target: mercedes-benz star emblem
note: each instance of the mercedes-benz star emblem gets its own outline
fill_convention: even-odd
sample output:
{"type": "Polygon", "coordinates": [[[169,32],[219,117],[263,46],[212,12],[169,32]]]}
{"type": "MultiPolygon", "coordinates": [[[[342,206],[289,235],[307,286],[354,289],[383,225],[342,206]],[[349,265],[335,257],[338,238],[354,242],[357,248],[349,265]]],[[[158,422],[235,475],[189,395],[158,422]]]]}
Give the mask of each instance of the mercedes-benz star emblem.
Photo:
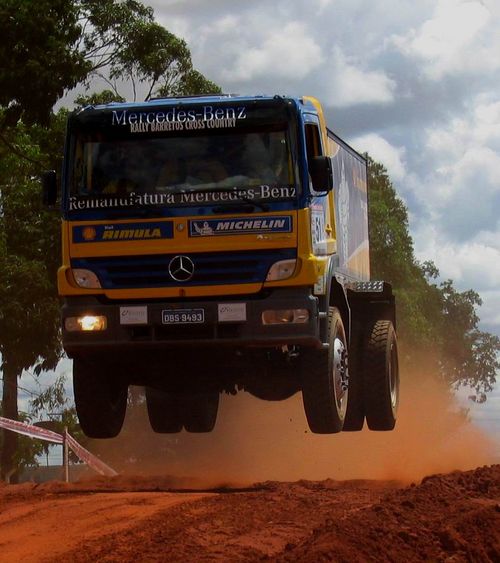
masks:
{"type": "Polygon", "coordinates": [[[173,258],[169,263],[168,268],[169,273],[173,280],[180,282],[184,282],[188,281],[193,277],[194,271],[194,263],[188,256],[178,255],[173,258]]]}

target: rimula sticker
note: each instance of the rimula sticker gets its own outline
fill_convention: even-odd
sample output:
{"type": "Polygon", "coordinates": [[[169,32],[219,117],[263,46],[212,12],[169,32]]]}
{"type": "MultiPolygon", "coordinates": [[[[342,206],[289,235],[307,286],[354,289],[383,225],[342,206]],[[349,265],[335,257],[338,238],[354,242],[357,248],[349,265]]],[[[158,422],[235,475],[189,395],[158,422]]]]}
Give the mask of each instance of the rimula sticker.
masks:
{"type": "Polygon", "coordinates": [[[171,221],[166,222],[144,223],[127,223],[104,225],[95,225],[73,226],[73,242],[78,243],[107,242],[129,240],[167,239],[173,237],[173,226],[171,221]]]}

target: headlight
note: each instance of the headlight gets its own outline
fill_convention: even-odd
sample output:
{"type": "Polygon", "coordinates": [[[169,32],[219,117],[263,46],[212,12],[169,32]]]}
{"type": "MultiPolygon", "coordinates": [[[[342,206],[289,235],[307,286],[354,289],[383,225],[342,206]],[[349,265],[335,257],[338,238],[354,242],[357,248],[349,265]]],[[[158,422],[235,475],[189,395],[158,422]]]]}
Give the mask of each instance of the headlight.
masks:
{"type": "Polygon", "coordinates": [[[90,270],[84,269],[72,269],[72,273],[76,283],[80,287],[92,289],[101,288],[101,284],[96,274],[90,270]]]}
{"type": "Polygon", "coordinates": [[[65,329],[70,332],[81,331],[101,331],[106,330],[107,326],[107,320],[106,316],[84,315],[80,317],[69,317],[65,319],[65,329]]]}
{"type": "Polygon", "coordinates": [[[287,279],[291,277],[294,273],[296,267],[297,261],[296,259],[289,259],[276,262],[270,268],[265,281],[275,281],[287,279]]]}

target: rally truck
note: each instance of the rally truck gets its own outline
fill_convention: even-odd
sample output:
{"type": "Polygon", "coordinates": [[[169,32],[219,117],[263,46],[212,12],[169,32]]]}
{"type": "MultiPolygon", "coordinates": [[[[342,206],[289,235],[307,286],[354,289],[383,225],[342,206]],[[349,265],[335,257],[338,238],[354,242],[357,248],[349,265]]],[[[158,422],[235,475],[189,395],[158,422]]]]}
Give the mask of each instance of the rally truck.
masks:
{"type": "Polygon", "coordinates": [[[68,120],[64,164],[60,183],[52,170],[42,175],[45,203],[55,205],[61,183],[62,230],[62,264],[58,272],[58,287],[62,302],[62,338],[65,351],[73,361],[74,396],[81,427],[89,437],[106,438],[119,434],[126,413],[129,384],[144,386],[149,420],[155,432],[210,432],[215,426],[220,394],[246,391],[264,400],[283,400],[301,391],[307,424],[314,434],[361,430],[365,422],[370,430],[393,430],[400,396],[394,298],[390,284],[370,278],[366,161],[327,127],[320,102],[311,97],[221,95],[156,99],[140,103],[114,103],[86,107],[71,114],[68,120]]]}

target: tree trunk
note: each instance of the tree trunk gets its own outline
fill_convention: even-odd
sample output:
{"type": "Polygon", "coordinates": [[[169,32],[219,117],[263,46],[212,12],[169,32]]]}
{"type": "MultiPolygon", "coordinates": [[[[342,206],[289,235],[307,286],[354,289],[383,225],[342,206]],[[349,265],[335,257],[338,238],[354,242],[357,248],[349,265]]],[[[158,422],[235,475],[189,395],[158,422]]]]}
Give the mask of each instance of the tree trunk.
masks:
{"type": "MultiPolygon", "coordinates": [[[[2,416],[14,420],[18,420],[18,404],[17,400],[18,388],[18,373],[14,366],[9,363],[7,354],[3,355],[3,388],[2,411],[2,416]]],[[[12,483],[17,482],[18,477],[17,472],[17,467],[14,460],[18,445],[18,434],[8,430],[2,430],[3,434],[2,449],[0,453],[0,479],[12,483]]]]}

